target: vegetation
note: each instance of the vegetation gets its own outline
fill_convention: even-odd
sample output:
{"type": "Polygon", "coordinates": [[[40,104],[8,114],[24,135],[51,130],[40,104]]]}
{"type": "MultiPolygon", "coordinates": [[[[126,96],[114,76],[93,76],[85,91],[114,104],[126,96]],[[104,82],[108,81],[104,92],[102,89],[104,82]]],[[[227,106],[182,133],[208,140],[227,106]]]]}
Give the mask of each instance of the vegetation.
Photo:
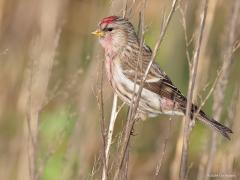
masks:
{"type": "Polygon", "coordinates": [[[240,133],[239,113],[240,103],[240,60],[240,25],[240,0],[220,1],[215,0],[187,1],[128,0],[124,1],[118,0],[43,0],[39,1],[25,0],[0,0],[0,136],[0,179],[19,180],[49,180],[96,179],[163,179],[182,179],[233,178],[238,179],[240,175],[240,156],[238,152],[240,147],[239,139],[240,133]],[[174,83],[182,92],[214,118],[232,129],[234,133],[229,141],[205,126],[197,122],[189,128],[189,122],[181,117],[163,115],[143,121],[135,121],[133,116],[128,115],[128,107],[115,97],[116,106],[112,105],[114,94],[107,80],[102,64],[104,60],[104,54],[97,41],[90,33],[96,29],[99,19],[112,14],[129,18],[139,32],[139,37],[144,37],[146,43],[153,49],[159,45],[154,58],[172,79],[174,83]],[[108,131],[110,120],[114,120],[112,139],[108,140],[111,135],[108,131]],[[185,142],[185,159],[181,164],[183,142],[185,142]],[[195,77],[193,86],[189,86],[195,77]]]}

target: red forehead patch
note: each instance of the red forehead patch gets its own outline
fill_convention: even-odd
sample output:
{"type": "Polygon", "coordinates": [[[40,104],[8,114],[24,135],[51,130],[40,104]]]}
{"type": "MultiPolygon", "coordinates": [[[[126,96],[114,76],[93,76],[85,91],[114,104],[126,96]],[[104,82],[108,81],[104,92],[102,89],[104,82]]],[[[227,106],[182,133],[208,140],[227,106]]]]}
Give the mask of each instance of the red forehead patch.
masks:
{"type": "Polygon", "coordinates": [[[100,21],[100,25],[104,23],[108,24],[113,22],[114,21],[120,17],[117,16],[111,16],[104,18],[100,21]]]}

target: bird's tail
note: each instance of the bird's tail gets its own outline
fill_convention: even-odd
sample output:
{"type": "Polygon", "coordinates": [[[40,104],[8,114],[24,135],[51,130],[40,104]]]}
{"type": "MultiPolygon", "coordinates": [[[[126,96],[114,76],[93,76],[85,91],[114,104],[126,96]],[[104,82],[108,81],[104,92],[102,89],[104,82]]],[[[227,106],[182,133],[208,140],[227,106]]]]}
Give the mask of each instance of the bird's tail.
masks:
{"type": "Polygon", "coordinates": [[[223,125],[217,121],[213,119],[208,118],[206,114],[201,110],[197,116],[197,119],[210,127],[216,130],[229,140],[230,140],[230,138],[229,134],[233,133],[233,131],[229,128],[223,125]]]}

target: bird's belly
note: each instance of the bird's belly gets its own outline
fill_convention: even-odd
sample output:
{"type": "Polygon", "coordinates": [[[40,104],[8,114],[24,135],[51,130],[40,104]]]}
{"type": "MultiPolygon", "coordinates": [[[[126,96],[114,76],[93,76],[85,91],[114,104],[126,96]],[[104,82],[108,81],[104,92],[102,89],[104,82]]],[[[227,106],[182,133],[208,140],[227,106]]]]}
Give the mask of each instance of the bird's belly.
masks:
{"type": "MultiPolygon", "coordinates": [[[[106,61],[106,69],[108,78],[111,84],[111,85],[121,100],[129,105],[131,104],[134,92],[135,92],[135,97],[138,92],[139,88],[138,84],[134,85],[134,82],[129,79],[124,75],[120,66],[121,65],[117,63],[112,61],[106,61]]],[[[182,112],[179,112],[175,110],[172,110],[175,108],[171,108],[171,102],[157,94],[147,89],[143,88],[141,93],[141,97],[140,97],[138,110],[144,112],[145,112],[152,116],[156,116],[158,114],[162,113],[172,115],[182,115],[182,112]]]]}
{"type": "MultiPolygon", "coordinates": [[[[113,64],[111,68],[112,69],[112,73],[111,84],[113,88],[117,94],[120,98],[122,100],[129,105],[130,105],[133,97],[134,91],[136,95],[137,94],[139,89],[139,85],[136,84],[134,88],[134,82],[133,82],[126,77],[123,73],[121,67],[117,64],[113,64]]],[[[142,89],[141,97],[139,101],[139,110],[153,114],[158,114],[162,111],[160,111],[161,101],[161,97],[158,95],[146,89],[142,89]]]]}

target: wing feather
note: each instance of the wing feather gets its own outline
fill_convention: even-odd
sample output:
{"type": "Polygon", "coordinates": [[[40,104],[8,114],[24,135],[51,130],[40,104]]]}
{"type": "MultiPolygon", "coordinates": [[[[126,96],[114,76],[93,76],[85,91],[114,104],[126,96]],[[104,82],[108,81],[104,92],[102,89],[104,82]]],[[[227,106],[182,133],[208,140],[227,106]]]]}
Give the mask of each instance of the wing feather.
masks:
{"type": "MultiPolygon", "coordinates": [[[[158,64],[154,62],[151,67],[146,79],[146,80],[143,86],[147,89],[163,97],[173,101],[177,102],[182,106],[180,107],[185,107],[187,102],[186,98],[176,87],[169,78],[164,71],[162,71],[158,64]]],[[[142,63],[138,63],[137,58],[127,58],[127,57],[121,61],[123,70],[123,73],[126,77],[134,82],[137,75],[136,82],[139,85],[141,81],[147,68],[149,62],[151,58],[151,50],[148,46],[144,46],[144,49],[142,59],[142,63]]]]}

